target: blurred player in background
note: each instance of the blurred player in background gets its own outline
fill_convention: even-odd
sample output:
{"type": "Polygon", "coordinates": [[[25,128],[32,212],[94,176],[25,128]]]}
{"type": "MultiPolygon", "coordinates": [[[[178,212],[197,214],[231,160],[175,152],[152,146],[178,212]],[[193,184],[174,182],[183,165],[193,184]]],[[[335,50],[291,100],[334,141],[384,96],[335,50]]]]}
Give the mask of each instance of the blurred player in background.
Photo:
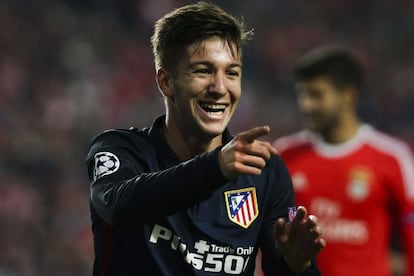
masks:
{"type": "Polygon", "coordinates": [[[414,165],[413,156],[408,145],[401,141],[377,130],[372,126],[361,121],[357,113],[357,103],[363,80],[363,70],[354,52],[343,47],[328,46],[312,50],[299,59],[294,70],[299,108],[303,114],[306,130],[276,140],[274,144],[288,168],[294,185],[296,204],[307,206],[320,220],[328,246],[317,258],[322,275],[335,276],[364,275],[387,276],[393,275],[390,265],[390,237],[393,230],[398,231],[407,262],[407,275],[414,275],[414,165]]]}
{"type": "Polygon", "coordinates": [[[293,188],[287,170],[271,144],[257,139],[271,131],[267,126],[253,128],[233,136],[228,132],[227,126],[237,106],[241,92],[242,62],[242,45],[252,34],[244,29],[243,24],[215,5],[200,2],[176,9],[157,21],[152,39],[156,70],[156,80],[164,99],[166,113],[156,119],[150,128],[138,129],[109,130],[97,136],[92,143],[87,159],[87,163],[91,184],[91,212],[95,251],[94,275],[252,275],[257,251],[260,246],[263,253],[263,268],[267,275],[319,275],[318,269],[312,260],[325,245],[316,217],[309,215],[304,207],[298,208],[296,216],[291,212],[292,221],[288,221],[288,209],[293,206],[293,188]]]}

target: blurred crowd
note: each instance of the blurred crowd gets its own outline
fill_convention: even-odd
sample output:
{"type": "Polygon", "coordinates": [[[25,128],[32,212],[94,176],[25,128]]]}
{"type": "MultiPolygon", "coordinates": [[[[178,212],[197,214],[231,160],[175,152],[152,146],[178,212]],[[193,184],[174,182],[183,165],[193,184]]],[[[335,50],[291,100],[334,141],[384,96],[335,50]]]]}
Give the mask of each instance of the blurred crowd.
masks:
{"type": "MultiPolygon", "coordinates": [[[[163,109],[163,104],[155,82],[150,38],[154,21],[172,8],[191,2],[180,0],[36,0],[2,0],[0,7],[0,275],[91,275],[93,257],[92,240],[89,217],[89,185],[84,160],[90,140],[103,129],[134,126],[139,127],[147,126],[163,109]]],[[[249,27],[254,28],[255,38],[245,49],[242,100],[231,126],[233,132],[260,124],[270,124],[272,131],[269,140],[299,129],[301,125],[296,106],[291,70],[295,58],[306,50],[329,43],[341,43],[352,47],[360,52],[366,75],[360,110],[363,118],[377,127],[401,138],[414,146],[414,21],[412,17],[414,2],[410,0],[380,1],[338,0],[286,0],[230,1],[214,1],[237,17],[243,17],[249,27]]]]}

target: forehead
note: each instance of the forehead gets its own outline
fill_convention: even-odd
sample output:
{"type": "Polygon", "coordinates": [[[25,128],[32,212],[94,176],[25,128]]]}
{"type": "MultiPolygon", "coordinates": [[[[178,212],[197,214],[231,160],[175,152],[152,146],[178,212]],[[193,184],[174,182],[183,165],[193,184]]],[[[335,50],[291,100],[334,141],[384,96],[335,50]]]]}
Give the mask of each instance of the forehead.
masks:
{"type": "Polygon", "coordinates": [[[219,60],[227,60],[233,63],[241,63],[241,50],[237,49],[236,43],[232,42],[231,45],[225,40],[218,37],[212,37],[205,40],[198,42],[192,44],[187,47],[186,54],[186,58],[191,61],[194,60],[206,59],[219,60]]]}
{"type": "Polygon", "coordinates": [[[325,91],[336,90],[336,88],[333,83],[331,79],[325,76],[316,76],[305,80],[301,80],[296,83],[296,90],[300,92],[301,91],[325,91]]]}

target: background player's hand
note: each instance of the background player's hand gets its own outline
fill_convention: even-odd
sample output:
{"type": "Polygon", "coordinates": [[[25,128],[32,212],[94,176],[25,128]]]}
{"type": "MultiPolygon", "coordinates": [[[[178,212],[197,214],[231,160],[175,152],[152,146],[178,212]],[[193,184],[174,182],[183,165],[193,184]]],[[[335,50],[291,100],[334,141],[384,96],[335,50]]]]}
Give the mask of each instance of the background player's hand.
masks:
{"type": "Polygon", "coordinates": [[[256,127],[244,132],[238,133],[230,142],[223,146],[219,154],[219,164],[224,176],[229,179],[234,179],[240,174],[248,174],[257,175],[261,174],[262,170],[265,166],[267,160],[269,160],[272,154],[277,154],[277,151],[269,142],[256,140],[258,138],[271,132],[269,126],[262,126],[260,127],[256,127]]]}
{"type": "Polygon", "coordinates": [[[276,243],[276,245],[281,251],[284,256],[286,262],[291,269],[296,272],[302,271],[310,265],[310,261],[326,246],[326,241],[321,237],[322,231],[318,223],[318,219],[312,215],[308,215],[306,208],[300,205],[297,210],[295,218],[291,222],[287,222],[282,218],[278,219],[274,228],[274,236],[276,243]]]}

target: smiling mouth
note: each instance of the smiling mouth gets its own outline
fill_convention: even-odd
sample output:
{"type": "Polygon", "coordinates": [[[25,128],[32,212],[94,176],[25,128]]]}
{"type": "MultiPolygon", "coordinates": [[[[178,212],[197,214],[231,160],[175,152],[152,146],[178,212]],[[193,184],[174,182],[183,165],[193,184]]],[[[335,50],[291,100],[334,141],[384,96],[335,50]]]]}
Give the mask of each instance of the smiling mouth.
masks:
{"type": "Polygon", "coordinates": [[[223,113],[225,110],[227,106],[226,104],[215,104],[203,103],[199,103],[200,107],[204,110],[209,113],[215,113],[215,114],[219,113],[223,113]]]}

